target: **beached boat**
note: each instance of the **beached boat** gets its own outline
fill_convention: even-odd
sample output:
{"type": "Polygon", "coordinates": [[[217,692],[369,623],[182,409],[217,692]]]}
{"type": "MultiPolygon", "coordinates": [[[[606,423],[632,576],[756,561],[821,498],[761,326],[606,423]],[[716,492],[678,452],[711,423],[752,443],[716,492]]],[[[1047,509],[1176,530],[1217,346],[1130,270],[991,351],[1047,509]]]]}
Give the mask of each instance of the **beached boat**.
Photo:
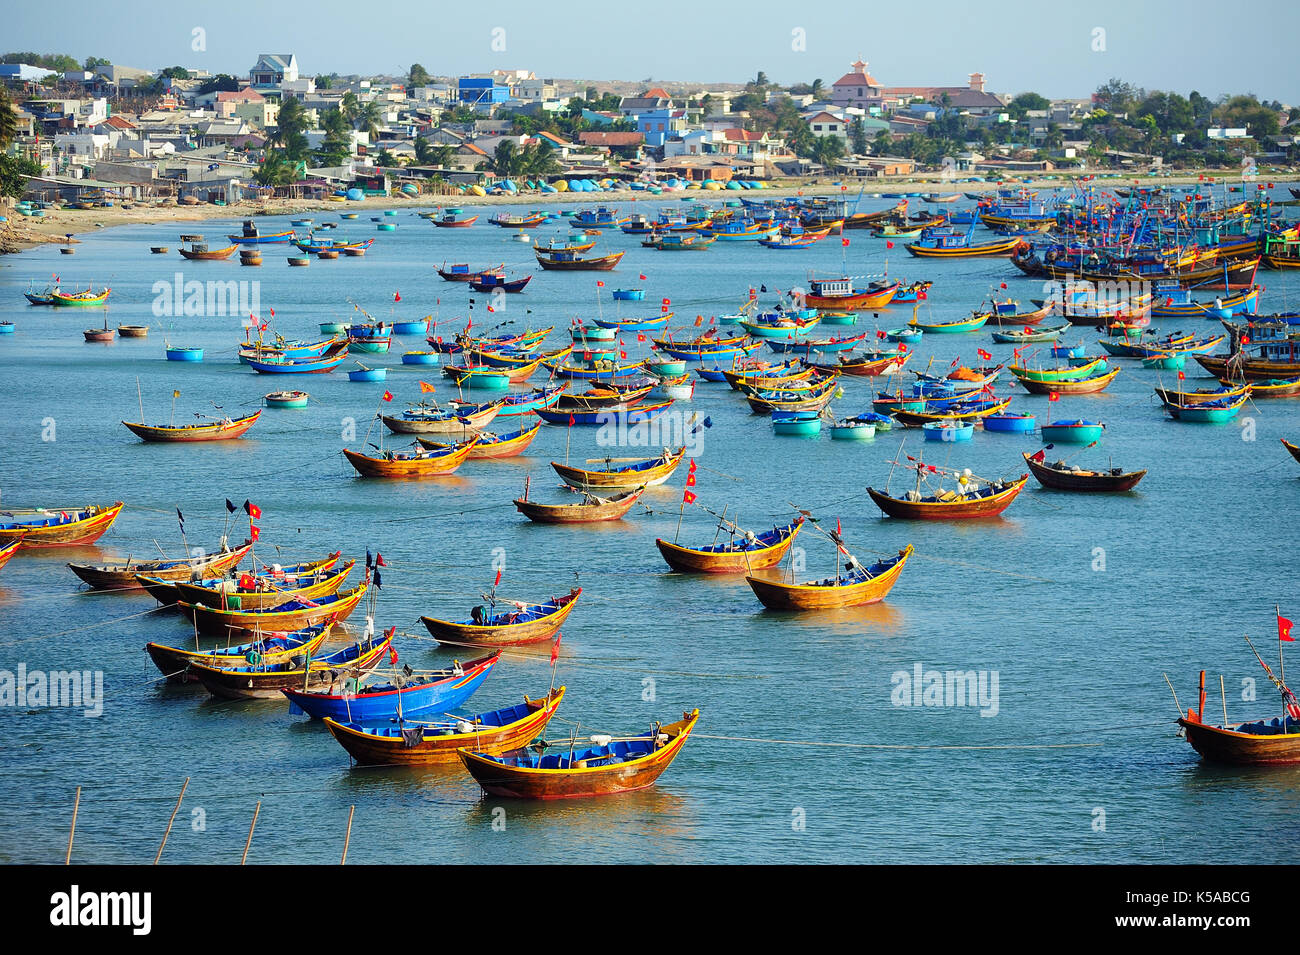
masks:
{"type": "MultiPolygon", "coordinates": [[[[698,720],[699,712],[696,708],[678,722],[654,726],[649,734],[616,738],[603,734],[592,735],[590,745],[577,746],[572,739],[567,754],[546,755],[544,750],[535,754],[521,748],[498,755],[473,752],[466,747],[458,751],[462,762],[484,792],[495,796],[528,799],[578,798],[621,794],[651,787],[678,755],[698,720]]],[[[555,741],[550,745],[562,751],[564,741],[555,741]]]]}
{"type": "Polygon", "coordinates": [[[69,546],[89,544],[99,539],[116,521],[124,505],[121,501],[105,507],[96,505],[65,508],[18,508],[6,507],[0,510],[0,547],[20,540],[23,548],[69,546]]]}
{"type": "Polygon", "coordinates": [[[1044,449],[1033,454],[1022,452],[1030,471],[1044,487],[1060,490],[1090,492],[1122,492],[1130,490],[1138,484],[1147,473],[1145,469],[1126,473],[1122,468],[1111,468],[1104,471],[1090,470],[1067,464],[1064,460],[1047,463],[1044,449]]]}
{"type": "Polygon", "coordinates": [[[523,747],[540,736],[558,708],[565,693],[565,686],[553,689],[542,699],[533,700],[525,696],[524,703],[471,716],[416,720],[409,727],[404,720],[397,725],[370,726],[325,718],[325,726],[359,765],[376,766],[457,763],[461,760],[458,751],[464,747],[480,753],[496,754],[523,747]]]}
{"type": "Polygon", "coordinates": [[[537,603],[501,600],[493,595],[485,595],[488,602],[473,608],[469,620],[449,621],[426,616],[420,618],[432,636],[440,643],[451,646],[493,647],[522,645],[546,640],[555,634],[571,614],[582,591],[582,587],[574,587],[569,593],[537,603]]]}
{"type": "Polygon", "coordinates": [[[161,580],[176,581],[219,577],[238,564],[249,552],[253,546],[250,540],[232,550],[224,547],[201,556],[178,558],[153,558],[142,560],[128,559],[121,563],[96,565],[72,563],[67,565],[78,577],[95,589],[134,590],[142,588],[136,576],[145,574],[161,580]]]}
{"type": "Polygon", "coordinates": [[[182,443],[232,440],[240,438],[256,423],[262,412],[258,411],[238,418],[225,418],[212,422],[206,422],[177,426],[147,425],[142,423],[122,421],[123,425],[146,442],[173,442],[182,443]]]}

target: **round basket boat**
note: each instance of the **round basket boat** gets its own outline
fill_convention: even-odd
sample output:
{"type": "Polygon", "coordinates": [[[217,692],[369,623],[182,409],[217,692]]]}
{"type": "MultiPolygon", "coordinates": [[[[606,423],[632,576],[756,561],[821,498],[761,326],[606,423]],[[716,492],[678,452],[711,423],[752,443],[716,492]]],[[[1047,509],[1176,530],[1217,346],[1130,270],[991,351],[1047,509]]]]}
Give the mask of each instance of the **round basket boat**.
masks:
{"type": "Polygon", "coordinates": [[[134,325],[119,325],[117,328],[117,335],[122,338],[145,338],[149,330],[148,326],[134,325]]]}
{"type": "Polygon", "coordinates": [[[279,391],[264,395],[264,402],[268,408],[303,408],[307,406],[309,398],[309,393],[301,391],[279,391]]]}
{"type": "Polygon", "coordinates": [[[176,347],[168,346],[166,349],[166,357],[168,361],[191,362],[202,362],[204,355],[204,349],[201,347],[176,347]]]}
{"type": "Polygon", "coordinates": [[[292,267],[307,267],[309,264],[309,257],[305,256],[292,256],[288,258],[288,265],[292,267]]]}
{"type": "Polygon", "coordinates": [[[439,353],[431,351],[413,351],[402,354],[402,363],[410,365],[436,365],[440,362],[439,353]]]}

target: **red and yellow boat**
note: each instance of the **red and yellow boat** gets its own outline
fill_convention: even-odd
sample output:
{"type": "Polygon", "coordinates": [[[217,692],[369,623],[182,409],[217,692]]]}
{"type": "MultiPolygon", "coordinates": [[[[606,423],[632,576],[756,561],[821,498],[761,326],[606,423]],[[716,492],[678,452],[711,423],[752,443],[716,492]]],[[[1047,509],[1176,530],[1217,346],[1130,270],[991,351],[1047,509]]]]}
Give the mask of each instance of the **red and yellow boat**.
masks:
{"type": "Polygon", "coordinates": [[[0,547],[19,540],[23,547],[51,547],[80,545],[94,543],[114,524],[124,506],[123,502],[117,502],[107,507],[91,506],[66,509],[47,508],[25,509],[4,509],[0,519],[0,547]]]}

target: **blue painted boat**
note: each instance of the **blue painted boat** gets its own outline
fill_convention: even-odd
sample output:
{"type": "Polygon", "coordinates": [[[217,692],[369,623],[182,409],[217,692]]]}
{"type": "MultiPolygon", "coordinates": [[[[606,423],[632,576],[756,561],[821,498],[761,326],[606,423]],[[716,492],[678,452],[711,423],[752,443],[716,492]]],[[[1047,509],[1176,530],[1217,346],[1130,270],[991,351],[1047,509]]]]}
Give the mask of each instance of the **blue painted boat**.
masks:
{"type": "Polygon", "coordinates": [[[167,346],[166,351],[166,358],[170,361],[193,362],[202,362],[204,355],[204,349],[200,347],[175,347],[167,346]]]}
{"type": "Polygon", "coordinates": [[[373,382],[386,380],[387,368],[369,368],[365,366],[360,366],[360,369],[349,371],[348,376],[350,381],[359,382],[373,382]]]}
{"type": "Polygon", "coordinates": [[[1014,433],[1031,433],[1037,428],[1035,415],[1003,413],[996,415],[991,415],[982,419],[983,426],[985,431],[1014,433]]]}
{"type": "Polygon", "coordinates": [[[393,334],[402,335],[418,335],[423,336],[428,332],[428,320],[422,320],[420,321],[415,321],[395,322],[392,327],[393,334]]]}
{"type": "Polygon", "coordinates": [[[949,420],[935,422],[927,422],[922,427],[925,441],[949,442],[968,441],[972,439],[974,431],[974,422],[966,423],[949,420]]]}
{"type": "Polygon", "coordinates": [[[921,341],[925,334],[920,329],[904,328],[897,328],[890,330],[886,333],[889,341],[899,342],[913,344],[921,341]]]}
{"type": "Polygon", "coordinates": [[[632,301],[642,301],[645,297],[645,293],[644,289],[615,289],[612,294],[615,300],[632,301]]]}
{"type": "Polygon", "coordinates": [[[536,408],[535,413],[548,423],[568,426],[571,420],[574,425],[592,425],[597,426],[610,424],[631,426],[656,418],[668,410],[674,402],[669,400],[661,403],[620,408],[615,407],[591,410],[556,410],[549,408],[536,408]]]}
{"type": "Polygon", "coordinates": [[[1105,424],[1081,419],[1071,421],[1057,421],[1041,426],[1041,437],[1044,442],[1074,444],[1090,444],[1101,439],[1105,424]]]}
{"type": "Polygon", "coordinates": [[[321,692],[306,692],[296,689],[281,689],[291,703],[290,715],[305,713],[314,719],[332,718],[337,721],[376,723],[436,710],[440,713],[461,707],[488,677],[500,658],[500,651],[450,669],[416,674],[399,684],[395,682],[356,685],[344,677],[338,686],[332,684],[321,692]]]}
{"type": "Polygon", "coordinates": [[[15,330],[15,325],[11,322],[0,322],[0,334],[13,334],[15,330]]]}
{"type": "Polygon", "coordinates": [[[546,388],[542,388],[527,392],[512,393],[504,397],[505,404],[499,412],[499,416],[504,417],[532,414],[540,409],[553,407],[567,388],[567,384],[561,384],[546,388]]]}
{"type": "Polygon", "coordinates": [[[795,410],[791,411],[773,410],[771,414],[772,420],[772,426],[775,433],[780,435],[811,436],[819,434],[821,429],[821,415],[819,411],[811,410],[795,410]]]}
{"type": "Polygon", "coordinates": [[[429,351],[413,351],[402,354],[402,363],[409,365],[437,365],[440,360],[439,352],[429,351]]]}

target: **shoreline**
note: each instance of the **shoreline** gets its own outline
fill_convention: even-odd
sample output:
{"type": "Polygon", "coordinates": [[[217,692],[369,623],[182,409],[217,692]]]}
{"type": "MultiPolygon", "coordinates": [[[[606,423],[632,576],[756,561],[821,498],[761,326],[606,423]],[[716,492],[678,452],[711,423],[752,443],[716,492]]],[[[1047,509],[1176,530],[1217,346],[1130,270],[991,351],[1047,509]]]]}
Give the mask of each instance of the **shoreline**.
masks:
{"type": "MultiPolygon", "coordinates": [[[[77,244],[88,234],[127,225],[151,225],[309,213],[338,210],[385,209],[426,210],[449,205],[473,206],[650,203],[663,204],[688,196],[735,198],[736,190],[688,190],[656,195],[640,192],[590,193],[524,193],[516,195],[484,196],[423,194],[416,197],[371,197],[361,202],[280,199],[251,201],[228,206],[202,205],[190,206],[135,203],[128,209],[118,207],[89,210],[60,209],[41,217],[21,217],[8,210],[8,220],[0,230],[0,254],[16,254],[46,245],[77,244]]],[[[919,189],[936,194],[997,191],[998,182],[968,182],[950,183],[930,177],[909,176],[845,182],[843,186],[820,180],[785,184],[757,191],[763,197],[854,195],[858,189],[864,197],[875,192],[919,189]]],[[[1223,170],[1205,170],[1159,178],[1120,175],[1093,183],[1125,187],[1130,181],[1163,186],[1193,185],[1212,175],[1215,186],[1244,182],[1229,178],[1223,170]]],[[[1031,189],[1055,189],[1068,186],[1076,177],[1015,179],[1016,186],[1031,189]]],[[[1283,173],[1264,181],[1273,183],[1300,182],[1300,173],[1283,173]]],[[[1250,184],[1260,184],[1258,175],[1250,184]]]]}

